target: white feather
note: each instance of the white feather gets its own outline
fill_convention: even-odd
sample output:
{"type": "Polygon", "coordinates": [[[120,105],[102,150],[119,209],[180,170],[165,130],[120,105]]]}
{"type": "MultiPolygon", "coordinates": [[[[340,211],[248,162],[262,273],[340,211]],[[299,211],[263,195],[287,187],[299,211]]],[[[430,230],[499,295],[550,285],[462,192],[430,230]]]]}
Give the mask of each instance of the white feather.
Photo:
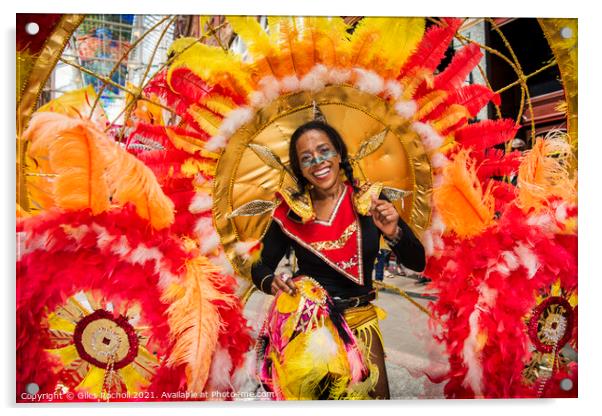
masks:
{"type": "Polygon", "coordinates": [[[275,77],[270,75],[262,78],[258,83],[258,84],[266,99],[269,102],[273,100],[279,96],[281,89],[281,85],[279,81],[275,77]]]}
{"type": "Polygon", "coordinates": [[[231,386],[230,381],[230,372],[232,369],[232,361],[227,349],[219,347],[215,350],[210,369],[210,373],[208,382],[213,390],[222,391],[228,390],[231,386]]]}
{"type": "Polygon", "coordinates": [[[219,246],[220,240],[218,235],[215,231],[206,237],[202,240],[200,246],[200,250],[201,254],[205,255],[209,254],[215,250],[219,246]]]}
{"type": "Polygon", "coordinates": [[[539,227],[546,231],[553,231],[557,229],[554,219],[547,213],[540,215],[532,215],[527,218],[527,224],[534,227],[539,227]]]}
{"type": "Polygon", "coordinates": [[[384,80],[379,75],[372,71],[367,70],[360,68],[354,68],[354,72],[355,72],[357,76],[355,82],[355,86],[362,91],[372,94],[377,94],[381,93],[384,89],[384,80]]]}
{"type": "Polygon", "coordinates": [[[140,264],[142,265],[149,261],[155,261],[155,273],[158,273],[161,260],[163,259],[162,253],[155,247],[150,247],[150,248],[143,244],[139,244],[136,248],[131,251],[127,259],[130,263],[135,264],[140,264]]]}
{"type": "Polygon", "coordinates": [[[520,265],[518,257],[512,252],[510,251],[502,251],[502,256],[509,270],[509,271],[513,271],[517,269],[520,265]]]}
{"type": "Polygon", "coordinates": [[[539,267],[539,262],[537,257],[533,251],[527,246],[520,242],[519,242],[514,249],[514,251],[520,260],[520,263],[527,269],[528,273],[528,278],[530,279],[534,276],[537,271],[539,267]]]}
{"type": "Polygon", "coordinates": [[[418,134],[421,138],[424,146],[427,151],[430,151],[439,148],[443,143],[444,139],[438,134],[434,128],[428,124],[420,122],[414,122],[411,126],[418,134]]]}
{"type": "Polygon", "coordinates": [[[160,276],[158,283],[158,287],[162,290],[164,290],[168,288],[170,284],[175,282],[178,280],[178,276],[173,274],[170,272],[166,270],[161,270],[159,274],[160,276]]]}
{"type": "Polygon", "coordinates": [[[107,249],[112,243],[115,239],[115,236],[111,235],[106,228],[94,222],[91,226],[92,230],[96,233],[97,237],[97,246],[102,250],[107,249]]]}
{"type": "Polygon", "coordinates": [[[429,229],[424,232],[422,240],[426,256],[429,257],[433,256],[434,252],[434,244],[433,240],[432,231],[429,229]]]}
{"type": "Polygon", "coordinates": [[[443,185],[444,181],[444,179],[443,175],[439,174],[435,174],[437,175],[433,175],[433,188],[437,188],[443,185]]]}
{"type": "Polygon", "coordinates": [[[449,160],[446,156],[439,152],[434,152],[431,156],[431,164],[433,168],[442,168],[446,166],[449,162],[449,160]]]}
{"type": "Polygon", "coordinates": [[[251,119],[253,115],[252,109],[248,107],[241,107],[233,110],[229,112],[220,125],[219,130],[222,136],[229,137],[237,130],[251,119]]]}
{"type": "Polygon", "coordinates": [[[394,107],[397,113],[401,116],[407,119],[411,119],[415,114],[417,110],[417,105],[415,101],[411,100],[409,101],[401,100],[396,103],[394,107]]]}
{"type": "Polygon", "coordinates": [[[79,245],[81,241],[90,231],[90,227],[85,224],[75,227],[65,225],[62,227],[64,232],[70,237],[79,245]]]}
{"type": "Polygon", "coordinates": [[[403,88],[401,84],[398,82],[394,80],[388,80],[385,84],[385,96],[392,99],[393,101],[397,101],[403,92],[403,88]]]}
{"type": "Polygon", "coordinates": [[[329,71],[328,76],[328,83],[337,85],[348,83],[352,75],[351,70],[345,69],[334,68],[329,71]]]}
{"type": "Polygon", "coordinates": [[[253,387],[256,385],[255,376],[254,376],[256,369],[256,351],[252,349],[246,353],[242,366],[241,366],[234,371],[232,378],[232,385],[235,391],[243,391],[248,390],[244,388],[247,384],[252,383],[253,387]]]}
{"type": "Polygon", "coordinates": [[[495,305],[496,300],[498,293],[497,289],[489,287],[484,281],[478,286],[479,294],[479,301],[488,306],[491,307],[495,305]]]}
{"type": "Polygon", "coordinates": [[[468,369],[464,380],[462,384],[471,388],[476,396],[478,397],[482,395],[483,382],[482,381],[483,370],[480,361],[480,355],[477,351],[477,338],[479,330],[478,323],[480,313],[480,309],[475,309],[471,314],[469,318],[469,324],[470,330],[469,335],[465,341],[463,347],[463,359],[464,363],[468,369]]]}
{"type": "Polygon", "coordinates": [[[254,91],[249,94],[248,99],[248,100],[252,107],[257,108],[258,108],[262,107],[268,103],[268,101],[264,94],[260,91],[254,91]]]}
{"type": "Polygon", "coordinates": [[[189,207],[189,212],[193,214],[197,214],[202,213],[208,211],[212,208],[213,202],[212,196],[210,194],[203,192],[197,192],[193,198],[189,207]]]}
{"type": "Polygon", "coordinates": [[[235,273],[230,262],[228,260],[223,251],[220,251],[220,253],[216,255],[212,256],[209,257],[210,261],[217,266],[221,267],[223,271],[225,274],[234,275],[235,273]]]}
{"type": "Polygon", "coordinates": [[[126,258],[127,254],[129,253],[131,249],[128,242],[126,237],[122,235],[116,243],[111,247],[111,251],[115,254],[118,255],[123,258],[126,258]]]}
{"type": "Polygon", "coordinates": [[[24,242],[18,248],[18,256],[20,257],[38,250],[42,250],[49,251],[53,248],[56,242],[50,235],[50,231],[46,231],[40,235],[30,236],[29,233],[25,234],[24,242]]]}
{"type": "Polygon", "coordinates": [[[337,356],[338,348],[330,330],[326,326],[322,326],[312,331],[307,341],[306,352],[312,357],[312,361],[317,366],[326,365],[337,356]]]}
{"type": "Polygon", "coordinates": [[[205,149],[213,152],[218,150],[221,149],[225,148],[225,147],[227,143],[227,139],[224,137],[220,135],[216,135],[207,141],[205,145],[205,149]]]}
{"type": "Polygon", "coordinates": [[[282,88],[283,92],[292,92],[296,91],[300,89],[300,82],[299,78],[295,75],[291,75],[291,76],[284,77],[281,81],[282,88]]]}
{"type": "Polygon", "coordinates": [[[567,204],[564,202],[557,206],[555,213],[556,220],[561,223],[565,222],[567,218],[567,204]]]}
{"type": "Polygon", "coordinates": [[[301,79],[300,84],[300,89],[302,90],[316,92],[322,90],[325,86],[328,80],[328,71],[326,67],[321,64],[317,64],[301,79]]]}

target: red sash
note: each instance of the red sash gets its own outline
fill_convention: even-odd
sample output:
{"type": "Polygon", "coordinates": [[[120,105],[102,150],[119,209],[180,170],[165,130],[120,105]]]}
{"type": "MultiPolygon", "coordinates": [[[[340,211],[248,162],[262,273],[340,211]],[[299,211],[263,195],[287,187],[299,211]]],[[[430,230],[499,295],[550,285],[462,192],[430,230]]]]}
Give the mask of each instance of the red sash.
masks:
{"type": "Polygon", "coordinates": [[[357,284],[364,285],[362,258],[362,245],[360,224],[358,215],[354,209],[352,198],[352,189],[347,183],[345,189],[333,211],[331,218],[327,221],[312,220],[304,224],[288,217],[291,210],[285,202],[281,203],[274,212],[274,220],[278,223],[285,234],[319,257],[333,268],[357,284]]]}

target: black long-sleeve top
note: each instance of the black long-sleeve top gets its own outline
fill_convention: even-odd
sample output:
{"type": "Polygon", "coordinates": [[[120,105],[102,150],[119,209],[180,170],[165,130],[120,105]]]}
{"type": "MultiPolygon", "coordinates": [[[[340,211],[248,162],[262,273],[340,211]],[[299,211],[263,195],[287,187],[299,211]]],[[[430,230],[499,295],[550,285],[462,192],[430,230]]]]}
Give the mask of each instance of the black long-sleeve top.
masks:
{"type": "MultiPolygon", "coordinates": [[[[305,248],[284,233],[276,221],[272,221],[263,239],[263,248],[260,261],[253,265],[251,272],[254,284],[261,290],[269,294],[273,277],[265,277],[273,274],[280,261],[287,252],[288,248],[292,246],[297,258],[298,268],[294,275],[309,275],[321,284],[331,297],[347,298],[366,294],[372,290],[372,272],[380,244],[381,231],[375,225],[371,216],[359,216],[362,239],[363,271],[365,276],[364,285],[356,284],[341,274],[309,250],[305,248]]],[[[422,271],[425,267],[425,254],[423,246],[406,223],[401,218],[398,224],[402,231],[402,237],[395,246],[390,248],[395,254],[398,262],[415,271],[422,271]]]]}

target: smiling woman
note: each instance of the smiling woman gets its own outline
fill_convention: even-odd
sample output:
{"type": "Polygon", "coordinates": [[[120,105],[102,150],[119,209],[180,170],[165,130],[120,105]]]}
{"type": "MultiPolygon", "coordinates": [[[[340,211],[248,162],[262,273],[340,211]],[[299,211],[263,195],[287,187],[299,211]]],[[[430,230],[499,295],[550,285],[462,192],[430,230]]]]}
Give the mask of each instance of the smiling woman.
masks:
{"type": "MultiPolygon", "coordinates": [[[[386,399],[390,397],[378,319],[384,315],[371,301],[375,299],[371,275],[381,235],[387,240],[402,264],[420,272],[426,263],[422,245],[391,203],[380,195],[380,189],[370,186],[358,187],[350,164],[346,145],[337,130],[321,120],[313,120],[298,127],[292,135],[289,148],[289,161],[299,189],[275,210],[274,218],[263,240],[264,247],[260,261],[253,266],[251,272],[255,284],[261,291],[277,296],[263,333],[265,353],[261,376],[262,380],[270,389],[280,391],[283,398],[337,398],[334,388],[344,376],[331,374],[336,354],[324,363],[329,369],[326,374],[316,373],[315,390],[307,390],[299,396],[295,380],[305,383],[315,370],[312,366],[300,371],[307,362],[297,362],[292,351],[299,352],[300,336],[308,334],[307,345],[318,344],[336,351],[338,333],[345,347],[340,353],[347,356],[350,368],[354,359],[350,354],[350,350],[362,351],[363,355],[357,354],[355,360],[359,359],[362,376],[352,377],[342,397],[363,397],[359,390],[374,398],[386,399]],[[311,331],[303,323],[303,316],[325,317],[307,306],[311,298],[302,290],[311,282],[313,292],[322,292],[331,303],[327,315],[337,330],[316,341],[324,327],[311,331]],[[290,246],[298,259],[298,267],[292,279],[286,274],[275,275],[276,267],[290,246]],[[308,220],[297,213],[296,203],[300,200],[311,207],[312,215],[308,220]],[[369,197],[369,208],[366,212],[359,207],[359,201],[369,197]],[[284,314],[297,310],[292,318],[284,314]],[[290,311],[284,305],[293,304],[290,311]],[[290,323],[283,325],[277,323],[284,321],[290,323]],[[349,339],[345,342],[345,334],[349,334],[349,339]],[[347,348],[348,344],[358,348],[347,348]]],[[[316,360],[315,356],[308,354],[308,359],[316,360]]]]}

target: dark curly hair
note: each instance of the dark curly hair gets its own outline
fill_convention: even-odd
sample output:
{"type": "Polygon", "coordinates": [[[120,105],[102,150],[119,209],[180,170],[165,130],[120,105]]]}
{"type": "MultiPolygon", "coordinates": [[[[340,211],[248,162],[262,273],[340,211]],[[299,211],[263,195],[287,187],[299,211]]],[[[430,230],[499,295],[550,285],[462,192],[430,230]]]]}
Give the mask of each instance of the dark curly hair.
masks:
{"type": "Polygon", "coordinates": [[[340,166],[349,182],[355,191],[359,190],[356,184],[353,174],[353,169],[349,161],[347,148],[342,138],[335,128],[325,122],[314,120],[301,125],[297,128],[291,137],[289,149],[289,157],[290,165],[297,181],[299,188],[298,192],[293,196],[299,196],[303,194],[308,183],[307,179],[303,176],[299,162],[296,146],[297,141],[306,131],[317,130],[324,132],[329,138],[335,149],[341,158],[340,166]]]}

